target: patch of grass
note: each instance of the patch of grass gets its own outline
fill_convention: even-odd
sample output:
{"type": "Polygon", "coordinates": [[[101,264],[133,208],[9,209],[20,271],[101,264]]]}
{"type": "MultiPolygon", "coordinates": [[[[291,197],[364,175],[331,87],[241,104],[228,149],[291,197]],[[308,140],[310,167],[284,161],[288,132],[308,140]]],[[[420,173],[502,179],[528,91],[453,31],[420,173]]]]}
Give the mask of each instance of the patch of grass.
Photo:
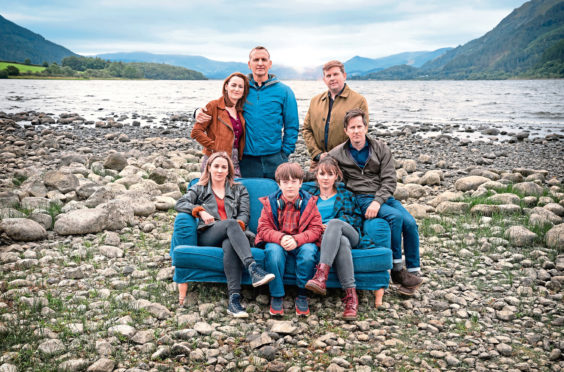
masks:
{"type": "Polygon", "coordinates": [[[526,196],[525,194],[518,190],[514,189],[514,184],[510,183],[500,188],[494,188],[495,192],[500,193],[498,194],[505,193],[511,193],[516,195],[520,197],[521,199],[526,196]]]}
{"type": "Polygon", "coordinates": [[[106,172],[105,169],[100,169],[93,167],[91,170],[93,171],[91,172],[101,177],[105,177],[106,176],[106,172]]]}
{"type": "Polygon", "coordinates": [[[22,183],[26,181],[28,177],[24,175],[16,175],[16,176],[12,178],[12,183],[13,183],[15,187],[19,187],[22,183]]]}
{"type": "Polygon", "coordinates": [[[19,204],[13,209],[15,209],[22,213],[27,217],[31,214],[33,210],[25,207],[21,206],[21,204],[19,204]]]}
{"type": "Polygon", "coordinates": [[[488,198],[496,194],[493,191],[489,190],[488,191],[485,195],[483,195],[476,197],[464,197],[457,201],[468,203],[470,207],[469,206],[470,209],[476,205],[483,204],[493,205],[497,205],[502,204],[499,202],[488,200],[488,198]]]}
{"type": "Polygon", "coordinates": [[[21,73],[28,72],[41,72],[46,69],[45,67],[41,66],[31,65],[27,65],[18,63],[8,62],[0,62],[0,70],[4,69],[8,66],[13,66],[17,68],[20,72],[21,73]]]}
{"type": "Polygon", "coordinates": [[[49,207],[47,209],[48,214],[51,216],[52,220],[51,225],[51,229],[55,228],[54,227],[55,221],[56,216],[60,214],[62,210],[62,204],[54,203],[50,203],[49,207]]]}

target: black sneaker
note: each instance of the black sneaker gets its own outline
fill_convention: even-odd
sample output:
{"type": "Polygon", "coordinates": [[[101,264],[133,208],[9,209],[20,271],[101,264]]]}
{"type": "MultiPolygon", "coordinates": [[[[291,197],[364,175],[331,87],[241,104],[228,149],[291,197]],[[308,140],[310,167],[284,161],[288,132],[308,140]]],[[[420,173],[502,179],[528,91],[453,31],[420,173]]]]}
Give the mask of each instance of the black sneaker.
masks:
{"type": "Polygon", "coordinates": [[[274,279],[275,275],[267,272],[263,269],[255,262],[254,262],[249,265],[248,270],[251,277],[253,287],[257,287],[268,283],[274,279]]]}
{"type": "Polygon", "coordinates": [[[230,296],[227,311],[229,314],[237,318],[246,318],[249,316],[248,314],[240,303],[240,299],[241,297],[239,293],[234,293],[230,296]]]}

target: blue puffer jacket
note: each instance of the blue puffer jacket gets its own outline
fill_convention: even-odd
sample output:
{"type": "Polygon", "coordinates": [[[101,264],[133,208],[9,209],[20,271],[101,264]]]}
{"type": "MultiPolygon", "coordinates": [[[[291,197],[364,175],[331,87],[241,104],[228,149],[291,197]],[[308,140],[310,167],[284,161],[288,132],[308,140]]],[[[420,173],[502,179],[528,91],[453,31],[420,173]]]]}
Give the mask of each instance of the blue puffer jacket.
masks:
{"type": "Polygon", "coordinates": [[[250,88],[244,108],[244,118],[246,122],[246,140],[244,154],[254,156],[272,155],[283,151],[287,156],[294,152],[299,130],[299,120],[296,100],[292,89],[281,82],[273,75],[269,75],[269,79],[260,86],[255,82],[251,73],[249,76],[250,88]]]}

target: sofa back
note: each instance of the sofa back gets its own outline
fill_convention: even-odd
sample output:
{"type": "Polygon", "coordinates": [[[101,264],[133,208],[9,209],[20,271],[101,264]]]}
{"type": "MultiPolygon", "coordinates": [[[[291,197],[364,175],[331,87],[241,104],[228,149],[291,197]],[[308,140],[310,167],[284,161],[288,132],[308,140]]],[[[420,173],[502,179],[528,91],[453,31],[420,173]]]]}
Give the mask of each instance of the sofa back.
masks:
{"type": "MultiPolygon", "coordinates": [[[[243,178],[239,179],[236,179],[236,182],[240,182],[247,188],[250,200],[250,217],[249,228],[252,232],[256,233],[258,222],[262,209],[262,204],[258,199],[261,197],[269,195],[279,189],[278,185],[274,180],[265,178],[243,178]]],[[[195,179],[190,182],[189,187],[198,182],[198,179],[195,179]]]]}

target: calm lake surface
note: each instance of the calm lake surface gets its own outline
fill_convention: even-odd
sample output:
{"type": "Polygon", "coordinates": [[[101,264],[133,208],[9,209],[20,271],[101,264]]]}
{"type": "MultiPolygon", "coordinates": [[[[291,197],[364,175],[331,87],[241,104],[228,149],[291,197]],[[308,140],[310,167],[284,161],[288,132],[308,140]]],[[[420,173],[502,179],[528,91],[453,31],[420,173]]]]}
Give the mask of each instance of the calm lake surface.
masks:
{"type": "MultiPolygon", "coordinates": [[[[564,134],[564,80],[519,80],[515,81],[348,81],[351,88],[364,95],[369,103],[371,125],[383,130],[397,130],[409,125],[423,129],[422,135],[438,135],[446,127],[454,136],[476,138],[483,129],[496,128],[509,134],[528,131],[531,137],[542,137],[552,133],[564,134]]],[[[11,113],[31,110],[54,114],[74,112],[89,120],[96,120],[113,115],[141,115],[141,125],[159,125],[160,120],[174,114],[191,114],[193,110],[220,96],[222,81],[174,81],[36,80],[10,80],[0,80],[0,111],[11,113]]],[[[327,89],[322,81],[286,81],[296,95],[300,117],[302,123],[312,97],[327,89]]]]}

